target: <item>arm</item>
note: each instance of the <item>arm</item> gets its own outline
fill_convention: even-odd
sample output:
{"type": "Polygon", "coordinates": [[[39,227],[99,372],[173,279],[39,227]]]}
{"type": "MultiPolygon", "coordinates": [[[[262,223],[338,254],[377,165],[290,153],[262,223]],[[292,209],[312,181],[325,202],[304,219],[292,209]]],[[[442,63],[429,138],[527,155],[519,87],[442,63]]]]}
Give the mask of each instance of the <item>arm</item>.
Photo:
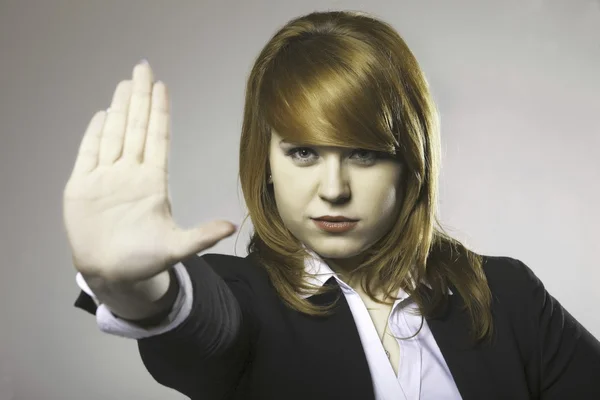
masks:
{"type": "Polygon", "coordinates": [[[550,400],[575,399],[600,399],[600,343],[547,292],[542,283],[529,268],[525,266],[528,284],[527,289],[529,315],[531,323],[532,341],[534,348],[532,361],[539,366],[539,388],[542,399],[550,400]]]}
{"type": "Polygon", "coordinates": [[[223,278],[214,271],[225,271],[235,263],[244,261],[230,259],[225,263],[221,263],[218,258],[199,257],[195,256],[183,261],[192,283],[193,299],[189,317],[175,329],[161,335],[144,338],[138,341],[139,351],[145,366],[157,382],[174,389],[192,398],[214,399],[222,399],[235,390],[248,363],[251,356],[252,345],[256,337],[256,322],[253,311],[254,297],[250,286],[247,281],[232,274],[228,274],[223,278]]]}
{"type": "MultiPolygon", "coordinates": [[[[181,289],[173,302],[175,290],[168,291],[168,272],[177,261],[188,259],[188,264],[202,264],[195,255],[213,246],[236,231],[236,226],[226,221],[214,221],[191,228],[181,228],[173,219],[168,192],[168,152],[170,141],[170,114],[167,88],[163,82],[155,80],[152,70],[146,61],[134,66],[132,78],[117,84],[109,110],[94,113],[83,136],[73,170],[64,190],[63,201],[63,218],[75,268],[90,281],[89,285],[97,294],[99,306],[95,311],[98,322],[112,318],[120,323],[128,322],[115,317],[110,310],[124,318],[136,321],[158,318],[170,308],[175,312],[181,289]]],[[[173,329],[162,327],[160,332],[153,328],[151,337],[140,338],[142,357],[155,379],[184,393],[218,393],[234,385],[241,361],[246,359],[248,339],[243,328],[249,324],[242,322],[242,311],[228,285],[235,286],[235,282],[226,283],[215,275],[209,266],[201,265],[201,270],[210,272],[198,275],[196,268],[190,268],[190,277],[200,289],[193,291],[195,309],[182,323],[173,329]],[[198,387],[196,373],[221,378],[213,382],[205,381],[206,387],[198,387]],[[234,352],[236,358],[228,359],[223,355],[239,344],[244,351],[234,352]],[[218,377],[210,367],[219,364],[226,366],[218,377]]],[[[137,327],[140,334],[149,335],[137,327]]]]}
{"type": "Polygon", "coordinates": [[[170,299],[165,301],[172,305],[157,315],[141,320],[129,320],[121,318],[98,299],[81,274],[77,274],[77,283],[81,291],[74,305],[96,316],[98,328],[105,333],[133,339],[141,339],[146,337],[155,336],[174,329],[188,317],[190,313],[193,294],[190,278],[183,264],[179,263],[169,271],[170,277],[169,287],[166,294],[160,299],[170,299]],[[175,298],[171,301],[171,297],[175,298]]]}
{"type": "MultiPolygon", "coordinates": [[[[142,327],[151,327],[158,324],[165,319],[174,306],[180,287],[174,268],[173,268],[154,277],[135,284],[113,284],[79,274],[78,279],[78,285],[87,287],[90,295],[96,304],[103,304],[110,312],[116,318],[128,321],[142,327]]],[[[95,306],[92,312],[96,312],[95,306]]]]}
{"type": "Polygon", "coordinates": [[[255,335],[253,314],[250,307],[254,299],[248,283],[241,279],[219,277],[213,269],[213,265],[221,271],[228,269],[229,265],[216,265],[217,259],[211,259],[211,265],[202,257],[193,256],[179,264],[173,269],[180,285],[180,289],[174,306],[165,320],[152,327],[140,327],[137,323],[125,321],[112,315],[104,305],[97,307],[84,284],[80,286],[84,289],[74,305],[96,315],[98,324],[102,331],[121,336],[138,339],[139,352],[147,369],[157,382],[194,398],[198,396],[209,399],[223,397],[225,393],[236,388],[250,354],[251,344],[255,335]]]}

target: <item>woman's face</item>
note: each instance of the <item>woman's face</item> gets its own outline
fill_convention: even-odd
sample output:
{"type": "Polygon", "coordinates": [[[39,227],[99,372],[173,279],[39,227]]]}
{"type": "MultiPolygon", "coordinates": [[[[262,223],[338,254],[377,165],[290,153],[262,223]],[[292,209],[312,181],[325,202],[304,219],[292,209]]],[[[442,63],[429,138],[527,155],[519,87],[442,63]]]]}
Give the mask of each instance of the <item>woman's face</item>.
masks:
{"type": "Polygon", "coordinates": [[[399,161],[373,151],[326,146],[305,146],[284,141],[276,132],[272,132],[269,157],[275,198],[280,216],[287,227],[294,236],[323,258],[336,259],[348,258],[358,256],[376,242],[391,229],[397,218],[403,194],[400,186],[402,166],[399,161]],[[330,232],[326,226],[313,220],[322,216],[344,216],[357,221],[350,229],[343,232],[330,232]]]}

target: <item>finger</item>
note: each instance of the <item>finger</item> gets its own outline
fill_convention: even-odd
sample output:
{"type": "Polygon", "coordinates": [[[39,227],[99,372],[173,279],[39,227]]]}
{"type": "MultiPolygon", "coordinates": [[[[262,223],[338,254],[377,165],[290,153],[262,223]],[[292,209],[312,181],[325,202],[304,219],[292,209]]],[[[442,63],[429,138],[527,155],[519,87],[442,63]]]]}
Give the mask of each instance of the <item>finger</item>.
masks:
{"type": "Polygon", "coordinates": [[[126,80],[120,82],[117,86],[114,93],[110,108],[107,114],[101,136],[99,159],[99,165],[109,165],[118,160],[121,155],[127,115],[132,88],[132,84],[130,80],[126,80]]]}
{"type": "Polygon", "coordinates": [[[146,140],[144,156],[144,163],[150,165],[154,166],[162,170],[167,171],[168,157],[170,141],[170,114],[168,100],[168,95],[166,86],[163,82],[159,81],[154,84],[152,93],[151,110],[149,120],[148,132],[146,140]]]}
{"type": "Polygon", "coordinates": [[[104,111],[99,111],[91,119],[81,141],[75,162],[72,174],[75,175],[80,175],[91,172],[98,165],[98,158],[102,129],[105,122],[106,112],[104,111]]]}
{"type": "Polygon", "coordinates": [[[212,221],[196,228],[185,230],[175,230],[168,240],[169,246],[174,259],[181,260],[195,253],[197,253],[212,247],[221,240],[233,234],[237,229],[235,225],[226,221],[212,221]]]}
{"type": "Polygon", "coordinates": [[[143,62],[139,64],[134,68],[133,77],[133,85],[132,94],[129,106],[122,158],[127,160],[141,162],[143,158],[143,151],[147,133],[150,107],[153,76],[151,69],[148,63],[143,62]]]}

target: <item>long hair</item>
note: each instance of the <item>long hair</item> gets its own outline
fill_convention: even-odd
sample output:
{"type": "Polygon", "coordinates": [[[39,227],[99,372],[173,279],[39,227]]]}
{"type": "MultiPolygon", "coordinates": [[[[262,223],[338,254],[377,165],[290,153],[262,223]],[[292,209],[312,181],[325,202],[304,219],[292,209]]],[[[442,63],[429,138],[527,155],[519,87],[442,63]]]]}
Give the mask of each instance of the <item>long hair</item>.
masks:
{"type": "Polygon", "coordinates": [[[387,23],[364,13],[341,11],[311,13],[291,20],[275,34],[258,55],[247,82],[239,158],[239,176],[244,197],[254,229],[247,250],[265,268],[276,291],[289,307],[309,315],[327,315],[332,306],[317,306],[297,294],[311,289],[305,279],[304,259],[310,255],[300,241],[287,229],[278,213],[272,187],[267,183],[269,147],[272,129],[290,141],[313,145],[327,145],[387,152],[403,163],[402,180],[404,195],[398,217],[390,231],[369,249],[363,262],[349,277],[360,283],[367,294],[376,301],[374,293],[381,291],[392,299],[401,287],[414,299],[424,317],[434,317],[447,308],[449,289],[459,293],[471,318],[473,338],[480,340],[492,335],[491,294],[482,267],[482,258],[443,230],[437,216],[438,184],[441,152],[439,118],[425,76],[411,51],[398,33],[387,23]]]}

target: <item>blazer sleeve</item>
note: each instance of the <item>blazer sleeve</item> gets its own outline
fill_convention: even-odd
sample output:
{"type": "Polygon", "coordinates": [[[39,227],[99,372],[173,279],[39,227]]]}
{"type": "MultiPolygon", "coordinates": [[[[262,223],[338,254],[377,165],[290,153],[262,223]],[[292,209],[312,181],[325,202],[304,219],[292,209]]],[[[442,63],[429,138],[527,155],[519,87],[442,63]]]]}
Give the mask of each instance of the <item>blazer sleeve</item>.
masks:
{"type": "Polygon", "coordinates": [[[532,335],[531,340],[533,351],[533,362],[539,366],[539,388],[540,398],[546,400],[585,399],[600,399],[600,343],[554,298],[547,292],[543,284],[528,267],[523,264],[527,277],[526,305],[528,303],[528,313],[532,335]]]}
{"type": "MultiPolygon", "coordinates": [[[[190,314],[185,320],[173,329],[160,334],[142,338],[137,340],[139,352],[146,369],[158,383],[171,388],[193,399],[219,399],[226,398],[235,391],[249,361],[255,338],[256,326],[253,310],[254,296],[248,280],[242,275],[236,272],[236,267],[229,264],[241,261],[231,257],[224,257],[220,255],[199,257],[195,255],[181,262],[188,272],[192,285],[192,302],[190,314]]],[[[86,295],[81,294],[76,305],[91,312],[95,308],[86,295]]]]}
{"type": "Polygon", "coordinates": [[[96,315],[96,322],[101,332],[132,339],[141,339],[146,337],[155,336],[174,329],[186,319],[189,315],[193,298],[192,284],[188,272],[183,264],[178,263],[169,271],[170,277],[168,292],[176,293],[175,302],[170,310],[165,310],[162,314],[138,321],[130,321],[122,319],[112,313],[109,308],[100,303],[79,272],[76,277],[77,284],[81,289],[81,293],[74,306],[96,315]]]}

